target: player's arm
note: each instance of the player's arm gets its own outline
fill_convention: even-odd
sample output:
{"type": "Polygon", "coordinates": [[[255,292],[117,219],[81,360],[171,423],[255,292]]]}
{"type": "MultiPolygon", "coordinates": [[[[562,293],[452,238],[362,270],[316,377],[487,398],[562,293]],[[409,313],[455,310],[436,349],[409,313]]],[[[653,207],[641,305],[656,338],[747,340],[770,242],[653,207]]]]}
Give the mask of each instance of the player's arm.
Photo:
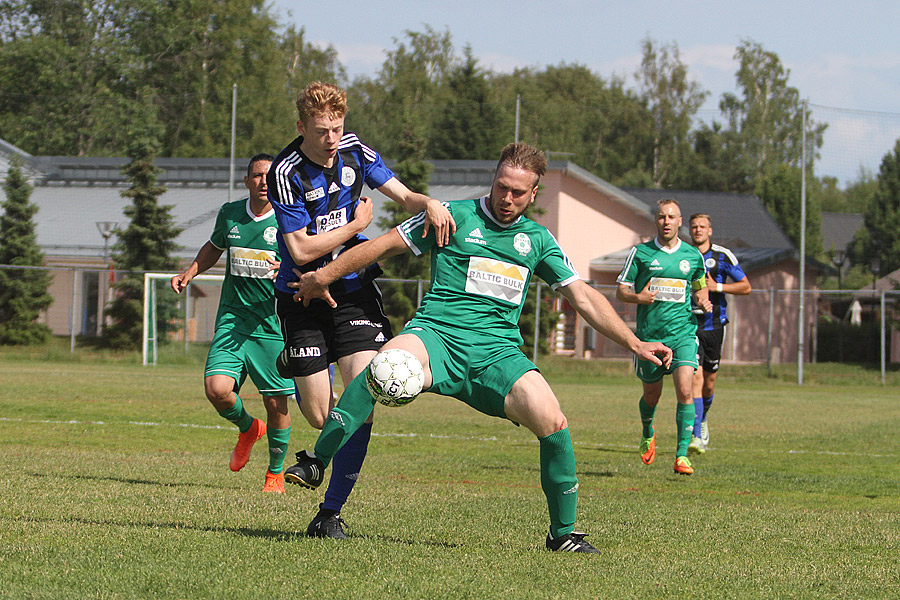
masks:
{"type": "Polygon", "coordinates": [[[638,304],[653,304],[658,291],[649,291],[650,283],[649,281],[641,292],[635,292],[634,286],[629,284],[621,283],[617,286],[616,295],[617,299],[622,302],[638,304]]]}
{"type": "Polygon", "coordinates": [[[313,235],[308,234],[305,227],[288,233],[281,232],[286,246],[296,264],[303,265],[324,255],[331,252],[361,232],[371,223],[373,214],[373,201],[369,198],[363,196],[357,203],[352,220],[340,227],[313,235]]]}
{"type": "Polygon", "coordinates": [[[325,300],[334,308],[338,305],[331,296],[328,290],[328,286],[335,281],[348,274],[359,271],[372,264],[391,256],[410,250],[395,227],[377,238],[359,244],[341,253],[337,258],[318,270],[311,272],[301,273],[295,269],[295,273],[299,278],[299,282],[287,284],[291,287],[296,287],[298,291],[294,300],[302,300],[304,305],[308,305],[311,299],[318,298],[325,300]]]}
{"type": "Polygon", "coordinates": [[[692,291],[696,299],[698,306],[706,313],[712,312],[713,306],[709,298],[709,288],[707,285],[707,279],[705,274],[691,284],[692,291]]]}
{"type": "Polygon", "coordinates": [[[424,210],[427,215],[422,237],[426,237],[430,227],[434,227],[437,246],[443,246],[449,243],[450,236],[457,231],[455,221],[449,211],[440,201],[420,193],[412,191],[396,178],[394,176],[377,189],[399,204],[411,214],[418,214],[424,210]]]}
{"type": "Polygon", "coordinates": [[[729,283],[717,283],[715,291],[719,292],[728,293],[734,295],[748,295],[752,290],[752,288],[748,278],[745,276],[744,278],[738,281],[729,283]]]}
{"type": "Polygon", "coordinates": [[[559,289],[560,292],[586,321],[595,329],[606,337],[634,353],[638,358],[669,367],[672,359],[672,350],[658,342],[643,342],[638,338],[618,315],[605,296],[580,279],[559,289]]]}
{"type": "Polygon", "coordinates": [[[175,293],[180,293],[191,281],[195,276],[206,271],[217,263],[224,250],[213,245],[211,241],[207,241],[201,248],[190,266],[183,272],[175,276],[171,280],[171,286],[175,293]]]}

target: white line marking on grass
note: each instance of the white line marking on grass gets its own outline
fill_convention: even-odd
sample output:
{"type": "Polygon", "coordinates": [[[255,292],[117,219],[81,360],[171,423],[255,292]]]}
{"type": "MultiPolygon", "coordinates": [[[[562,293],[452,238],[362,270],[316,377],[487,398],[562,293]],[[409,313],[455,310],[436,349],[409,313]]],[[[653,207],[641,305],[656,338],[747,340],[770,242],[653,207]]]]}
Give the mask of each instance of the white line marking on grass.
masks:
{"type": "MultiPolygon", "coordinates": [[[[381,433],[372,432],[371,437],[396,438],[411,438],[492,442],[507,441],[511,438],[502,439],[495,436],[486,437],[442,434],[398,433],[385,432],[381,433]]],[[[143,421],[127,421],[128,425],[156,427],[172,427],[234,431],[238,427],[219,425],[204,425],[184,423],[170,423],[143,421]]],[[[18,418],[0,417],[0,422],[38,423],[44,424],[116,426],[122,423],[109,423],[102,421],[54,420],[29,420],[18,418]]],[[[893,458],[898,455],[892,454],[853,453],[832,451],[788,450],[784,452],[767,452],[771,454],[807,454],[837,456],[847,456],[873,458],[893,458]]],[[[616,444],[605,444],[601,443],[573,441],[573,445],[597,448],[608,448],[637,449],[638,445],[616,444]]],[[[717,452],[725,452],[738,453],[752,451],[743,449],[718,449],[717,452]]],[[[519,443],[523,441],[530,443],[538,443],[536,438],[526,440],[512,440],[519,443]]],[[[755,449],[751,452],[760,452],[755,449]]]]}

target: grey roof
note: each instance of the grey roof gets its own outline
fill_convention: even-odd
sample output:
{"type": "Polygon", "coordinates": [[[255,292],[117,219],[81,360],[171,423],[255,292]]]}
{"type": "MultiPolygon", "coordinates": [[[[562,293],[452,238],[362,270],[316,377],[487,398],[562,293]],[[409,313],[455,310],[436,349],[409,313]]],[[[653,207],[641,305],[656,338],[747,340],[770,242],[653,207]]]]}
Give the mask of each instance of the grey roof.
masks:
{"type": "Polygon", "coordinates": [[[853,239],[854,235],[864,225],[864,218],[863,214],[849,213],[822,212],[822,228],[823,244],[826,251],[831,249],[840,250],[846,250],[853,239]]]}
{"type": "Polygon", "coordinates": [[[625,188],[627,192],[642,202],[651,214],[655,211],[657,201],[664,198],[674,198],[679,202],[684,219],[682,238],[689,240],[687,229],[689,215],[696,213],[709,214],[712,224],[714,242],[732,249],[745,270],[752,270],[798,254],[795,247],[756,195],[719,192],[625,188]]]}

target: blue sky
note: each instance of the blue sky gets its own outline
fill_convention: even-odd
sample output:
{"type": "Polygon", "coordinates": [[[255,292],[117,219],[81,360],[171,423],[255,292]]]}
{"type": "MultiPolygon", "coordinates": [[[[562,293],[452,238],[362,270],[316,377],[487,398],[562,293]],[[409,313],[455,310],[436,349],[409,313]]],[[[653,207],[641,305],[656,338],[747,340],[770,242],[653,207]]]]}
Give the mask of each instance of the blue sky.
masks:
{"type": "Polygon", "coordinates": [[[570,0],[523,0],[508,2],[457,0],[450,2],[395,0],[360,2],[338,0],[322,3],[317,11],[304,11],[307,2],[273,0],[273,11],[281,22],[292,22],[305,28],[308,41],[320,46],[333,45],[350,75],[375,75],[385,57],[384,53],[405,30],[423,31],[423,23],[442,31],[449,30],[457,50],[468,44],[483,67],[506,73],[518,67],[580,62],[605,79],[617,74],[633,87],[633,74],[640,63],[640,42],[648,36],[659,44],[677,43],[682,61],[688,66],[690,77],[711,93],[701,115],[716,119],[721,94],[736,91],[734,49],[746,37],[775,52],[790,71],[789,83],[812,104],[812,118],[830,124],[816,173],[835,175],[845,182],[855,178],[861,165],[876,174],[881,160],[900,136],[900,7],[899,1],[757,0],[750,2],[724,2],[679,0],[622,2],[570,0]]]}

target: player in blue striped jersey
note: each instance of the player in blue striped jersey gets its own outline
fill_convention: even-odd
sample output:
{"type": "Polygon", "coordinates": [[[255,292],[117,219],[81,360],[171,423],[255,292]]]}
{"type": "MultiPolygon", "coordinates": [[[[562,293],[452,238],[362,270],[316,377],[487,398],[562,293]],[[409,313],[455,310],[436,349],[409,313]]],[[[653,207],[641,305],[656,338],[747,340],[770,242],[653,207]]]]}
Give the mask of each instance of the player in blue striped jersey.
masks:
{"type": "Polygon", "coordinates": [[[690,216],[689,227],[692,245],[696,246],[703,257],[707,273],[706,280],[710,290],[709,299],[713,307],[712,312],[697,314],[698,324],[697,334],[699,346],[698,357],[700,363],[693,380],[693,392],[695,411],[694,431],[688,448],[691,453],[704,453],[709,442],[709,431],[706,418],[714,397],[715,385],[726,327],[728,323],[726,294],[745,295],[751,293],[751,285],[734,254],[727,248],[712,243],[710,239],[712,232],[711,220],[708,214],[697,213],[690,216]],[[728,284],[727,279],[733,280],[728,284]]]}
{"type": "MultiPolygon", "coordinates": [[[[344,382],[348,382],[361,372],[384,342],[391,338],[390,324],[383,310],[380,292],[373,281],[382,272],[376,264],[333,283],[330,293],[343,299],[337,310],[322,301],[306,306],[293,301],[293,290],[287,286],[298,279],[297,274],[318,270],[344,251],[366,240],[361,234],[371,221],[373,213],[372,199],[361,197],[364,185],[378,190],[414,214],[424,210],[439,242],[446,243],[456,226],[448,210],[440,202],[406,188],[385,165],[380,156],[351,133],[345,133],[346,93],[334,85],[313,81],[298,95],[298,136],[278,154],[268,174],[268,190],[277,221],[281,265],[275,281],[276,308],[286,345],[279,359],[280,371],[293,377],[300,395],[299,404],[304,416],[317,430],[323,427],[334,402],[328,366],[337,361],[344,382]]],[[[371,417],[335,459],[335,467],[319,513],[307,529],[307,535],[344,539],[339,513],[354,486],[367,451],[371,428],[371,417]]],[[[295,483],[286,473],[286,482],[295,483]]]]}

